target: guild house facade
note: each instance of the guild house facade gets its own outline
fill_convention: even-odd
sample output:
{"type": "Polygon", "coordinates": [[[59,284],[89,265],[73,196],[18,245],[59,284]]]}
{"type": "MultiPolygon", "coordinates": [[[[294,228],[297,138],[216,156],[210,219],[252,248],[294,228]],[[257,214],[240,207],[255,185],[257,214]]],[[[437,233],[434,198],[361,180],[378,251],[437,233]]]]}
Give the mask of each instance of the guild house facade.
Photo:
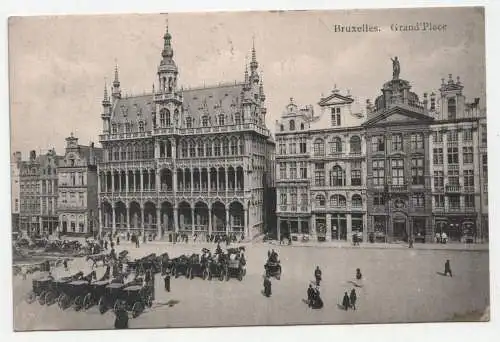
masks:
{"type": "Polygon", "coordinates": [[[265,230],[269,222],[267,206],[272,189],[274,175],[272,162],[274,151],[274,143],[265,124],[266,112],[263,84],[259,74],[255,48],[252,48],[252,56],[249,70],[245,69],[242,81],[198,88],[184,89],[178,85],[179,69],[174,60],[172,37],[167,28],[156,79],[151,93],[138,96],[123,96],[116,68],[110,99],[105,88],[101,114],[103,129],[100,139],[103,149],[103,159],[98,166],[99,212],[99,225],[101,232],[125,232],[162,237],[174,232],[199,236],[209,234],[235,234],[251,237],[265,230]]]}
{"type": "Polygon", "coordinates": [[[277,145],[276,158],[277,169],[276,173],[277,189],[277,236],[309,235],[323,241],[350,239],[354,231],[364,235],[366,224],[366,157],[364,131],[361,125],[364,119],[359,106],[350,94],[342,94],[335,88],[330,95],[322,97],[318,103],[319,113],[315,114],[313,105],[300,108],[291,99],[280,119],[276,123],[276,141],[277,145]]]}
{"type": "Polygon", "coordinates": [[[424,93],[422,101],[411,89],[410,82],[399,78],[399,62],[396,57],[393,61],[393,78],[382,85],[382,92],[373,103],[367,99],[365,109],[360,110],[350,95],[341,95],[337,90],[319,101],[320,114],[315,116],[312,105],[299,109],[292,101],[286,108],[276,127],[276,162],[278,235],[305,234],[320,240],[338,239],[343,240],[350,239],[353,232],[359,232],[363,239],[388,242],[399,241],[433,242],[437,234],[445,233],[449,240],[482,242],[488,239],[487,138],[486,111],[479,106],[480,98],[468,103],[462,93],[464,87],[459,78],[443,80],[437,95],[424,93]]]}
{"type": "Polygon", "coordinates": [[[59,231],[65,235],[88,235],[94,232],[94,228],[97,228],[98,217],[97,202],[97,161],[100,160],[102,152],[100,148],[95,148],[93,142],[88,146],[78,144],[78,138],[71,134],[66,140],[65,156],[61,159],[58,169],[58,204],[57,209],[59,220],[59,231]]]}

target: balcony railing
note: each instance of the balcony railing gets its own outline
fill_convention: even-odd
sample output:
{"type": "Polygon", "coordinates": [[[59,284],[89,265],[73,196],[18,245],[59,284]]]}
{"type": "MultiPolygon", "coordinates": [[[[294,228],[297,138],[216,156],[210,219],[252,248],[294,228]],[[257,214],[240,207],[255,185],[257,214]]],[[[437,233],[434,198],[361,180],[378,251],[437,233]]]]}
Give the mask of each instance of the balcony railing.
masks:
{"type": "Polygon", "coordinates": [[[446,192],[449,193],[460,193],[462,189],[461,190],[461,185],[446,185],[445,188],[446,192]]]}
{"type": "Polygon", "coordinates": [[[402,185],[390,185],[389,188],[390,191],[393,192],[397,193],[406,192],[408,191],[408,185],[406,184],[402,185]]]}
{"type": "Polygon", "coordinates": [[[464,192],[469,193],[474,193],[475,191],[475,187],[473,186],[464,186],[464,192]]]}

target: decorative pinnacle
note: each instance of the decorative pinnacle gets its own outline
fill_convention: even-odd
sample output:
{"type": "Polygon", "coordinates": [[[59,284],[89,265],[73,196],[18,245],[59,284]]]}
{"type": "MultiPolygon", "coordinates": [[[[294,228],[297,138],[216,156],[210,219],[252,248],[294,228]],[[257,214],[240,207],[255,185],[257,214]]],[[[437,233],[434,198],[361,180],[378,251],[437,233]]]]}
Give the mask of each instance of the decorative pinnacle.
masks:
{"type": "Polygon", "coordinates": [[[107,83],[106,77],[104,80],[104,92],[103,101],[108,101],[107,83]]]}
{"type": "Polygon", "coordinates": [[[119,81],[119,77],[117,61],[115,58],[115,72],[113,84],[115,87],[119,87],[120,83],[119,81]]]}

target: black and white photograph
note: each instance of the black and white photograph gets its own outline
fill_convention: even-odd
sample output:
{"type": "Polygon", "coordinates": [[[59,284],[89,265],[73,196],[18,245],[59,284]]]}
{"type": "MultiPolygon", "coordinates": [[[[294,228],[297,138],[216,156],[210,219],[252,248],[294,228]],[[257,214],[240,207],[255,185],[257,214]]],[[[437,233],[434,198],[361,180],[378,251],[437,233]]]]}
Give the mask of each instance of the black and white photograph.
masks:
{"type": "Polygon", "coordinates": [[[490,236],[488,189],[488,148],[486,83],[485,9],[481,7],[280,11],[259,11],[13,16],[8,19],[11,216],[13,330],[17,332],[120,329],[468,322],[490,322],[490,236]]]}

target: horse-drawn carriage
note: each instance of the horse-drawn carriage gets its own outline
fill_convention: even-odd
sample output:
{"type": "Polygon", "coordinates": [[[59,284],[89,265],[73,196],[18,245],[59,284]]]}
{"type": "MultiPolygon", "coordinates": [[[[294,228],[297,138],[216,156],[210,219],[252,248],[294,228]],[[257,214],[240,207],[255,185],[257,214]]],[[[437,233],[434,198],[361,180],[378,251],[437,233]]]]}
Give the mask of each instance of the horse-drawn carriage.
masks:
{"type": "Polygon", "coordinates": [[[155,273],[161,272],[161,259],[154,252],[144,257],[127,262],[128,269],[129,269],[138,273],[143,273],[147,270],[151,270],[155,273]]]}
{"type": "Polygon", "coordinates": [[[61,297],[64,284],[69,283],[73,281],[81,279],[83,276],[83,272],[79,272],[74,275],[57,279],[55,279],[51,276],[47,276],[42,278],[32,280],[32,290],[28,296],[27,302],[31,303],[38,298],[39,304],[42,305],[52,305],[57,299],[58,303],[61,297]]]}
{"type": "Polygon", "coordinates": [[[212,280],[213,278],[217,278],[221,281],[223,281],[226,275],[226,259],[224,254],[215,254],[207,259],[207,265],[206,269],[207,273],[207,278],[208,280],[212,280]]]}
{"type": "Polygon", "coordinates": [[[231,277],[236,277],[241,282],[246,274],[246,261],[243,253],[241,248],[231,248],[227,250],[226,265],[226,270],[225,274],[227,282],[231,277]]]}
{"type": "Polygon", "coordinates": [[[270,277],[274,277],[278,280],[280,280],[282,269],[277,253],[273,251],[270,255],[265,265],[264,264],[265,272],[266,276],[270,277]]]}
{"type": "Polygon", "coordinates": [[[132,311],[135,318],[143,311],[146,306],[152,306],[152,288],[148,285],[144,285],[142,279],[138,278],[126,283],[122,282],[112,282],[105,286],[104,291],[98,302],[100,314],[102,314],[111,308],[116,312],[120,306],[124,305],[127,311],[132,311]]]}
{"type": "Polygon", "coordinates": [[[187,276],[189,279],[193,279],[195,277],[201,277],[205,280],[208,276],[207,263],[207,259],[204,257],[200,257],[200,255],[198,254],[192,254],[189,258],[189,265],[188,267],[187,276]]]}
{"type": "MultiPolygon", "coordinates": [[[[132,317],[135,318],[139,316],[143,312],[146,307],[152,307],[152,287],[148,285],[138,285],[131,285],[126,287],[122,289],[123,293],[117,304],[122,307],[126,310],[132,312],[132,317]]],[[[119,308],[115,307],[115,311],[119,308]]]]}
{"type": "Polygon", "coordinates": [[[91,281],[95,279],[95,271],[93,271],[88,275],[81,279],[77,280],[61,285],[61,291],[62,293],[58,301],[59,306],[63,309],[72,306],[77,312],[84,307],[84,300],[86,296],[90,291],[91,287],[91,281]]]}
{"type": "Polygon", "coordinates": [[[182,255],[178,257],[171,259],[170,266],[170,271],[172,275],[176,278],[177,278],[181,275],[188,277],[188,273],[190,264],[189,256],[188,258],[186,255],[182,255]]]}

